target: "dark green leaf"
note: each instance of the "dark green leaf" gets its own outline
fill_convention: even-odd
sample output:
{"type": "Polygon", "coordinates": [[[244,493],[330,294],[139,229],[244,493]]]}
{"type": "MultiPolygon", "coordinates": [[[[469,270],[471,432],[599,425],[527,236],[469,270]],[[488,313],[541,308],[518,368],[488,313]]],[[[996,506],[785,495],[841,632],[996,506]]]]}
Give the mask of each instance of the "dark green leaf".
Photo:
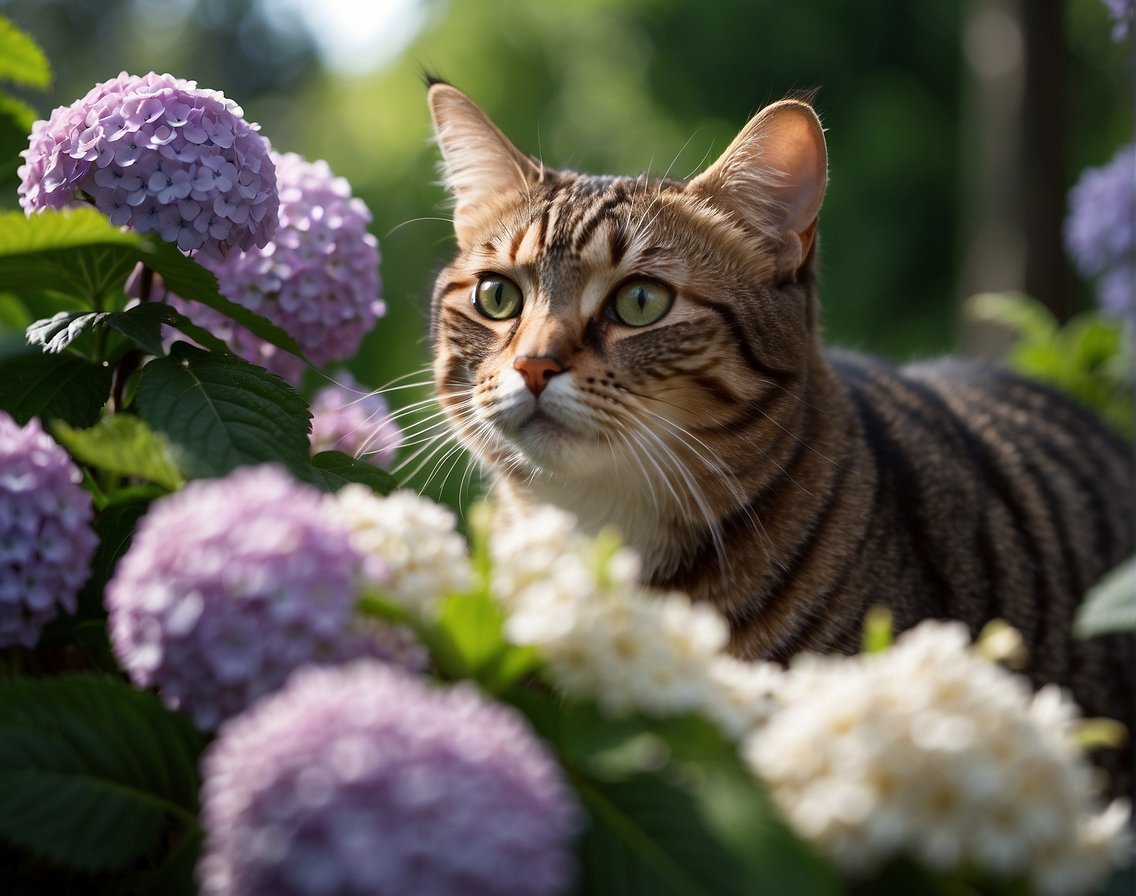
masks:
{"type": "Polygon", "coordinates": [[[1073,631],[1077,637],[1086,638],[1111,632],[1136,630],[1136,555],[1110,572],[1092,589],[1079,609],[1073,631]]]}
{"type": "Polygon", "coordinates": [[[359,483],[367,486],[377,493],[385,496],[398,485],[391,475],[371,464],[357,459],[338,451],[322,451],[312,457],[312,481],[325,490],[333,492],[350,483],[359,483]]]}
{"type": "Polygon", "coordinates": [[[607,782],[601,787],[586,782],[578,788],[590,822],[580,844],[582,893],[618,893],[622,896],[673,894],[716,896],[757,892],[746,887],[739,861],[711,834],[690,795],[657,774],[639,774],[621,781],[607,782]]]}
{"type": "Polygon", "coordinates": [[[149,507],[154,496],[140,494],[135,491],[113,497],[98,513],[93,523],[93,528],[99,540],[92,562],[90,577],[80,592],[78,600],[79,616],[101,616],[104,612],[102,604],[105,587],[112,575],[119,560],[130,546],[137,524],[149,507]]]}
{"type": "Polygon", "coordinates": [[[220,477],[241,465],[274,462],[285,465],[303,477],[309,468],[309,438],[310,416],[304,399],[281,378],[234,356],[212,354],[178,342],[167,356],[153,360],[142,369],[137,401],[142,418],[155,430],[165,434],[171,443],[179,468],[189,478],[220,477]]]}
{"type": "Polygon", "coordinates": [[[219,354],[232,354],[227,344],[207,330],[192,322],[192,320],[169,305],[161,302],[151,302],[142,307],[161,309],[162,317],[162,322],[173,327],[205,349],[219,354]]]}
{"type": "Polygon", "coordinates": [[[31,107],[9,96],[0,93],[0,164],[8,169],[1,174],[15,178],[21,160],[17,154],[29,146],[29,135],[37,115],[31,107]]]}
{"type": "Polygon", "coordinates": [[[22,86],[45,89],[51,85],[51,71],[46,56],[34,41],[20,30],[6,17],[0,15],[0,80],[9,81],[22,86]]]}
{"type": "Polygon", "coordinates": [[[45,353],[58,354],[68,347],[72,342],[84,333],[94,328],[106,317],[106,313],[90,312],[75,312],[61,311],[50,318],[36,321],[27,328],[25,336],[29,345],[41,347],[45,353]]]}
{"type": "Polygon", "coordinates": [[[141,419],[125,414],[115,414],[103,418],[93,427],[86,429],[75,429],[63,423],[56,423],[52,432],[76,459],[92,467],[120,476],[140,478],[157,484],[170,491],[175,490],[185,482],[174,461],[169,444],[163,436],[154,432],[141,419]]]}
{"type": "Polygon", "coordinates": [[[165,710],[154,697],[112,677],[68,676],[49,679],[10,679],[0,683],[0,837],[53,862],[79,870],[109,870],[122,867],[155,845],[171,820],[184,830],[194,829],[197,794],[196,762],[204,741],[185,717],[165,710]]]}
{"type": "Polygon", "coordinates": [[[97,421],[110,392],[112,375],[109,368],[92,364],[84,359],[70,355],[15,356],[0,362],[0,407],[7,411],[22,425],[32,417],[39,417],[45,420],[59,419],[75,427],[89,427],[97,421]]]}
{"type": "Polygon", "coordinates": [[[303,353],[295,339],[266,318],[226,298],[219,292],[216,278],[210,271],[185,256],[172,244],[151,241],[145,261],[162,279],[168,289],[179,296],[197,301],[225,315],[243,326],[261,339],[303,358],[303,353]]]}
{"type": "Polygon", "coordinates": [[[143,302],[125,311],[113,312],[106,315],[105,324],[124,336],[145,353],[159,357],[165,353],[162,330],[163,324],[170,324],[176,319],[177,313],[169,306],[163,303],[143,302]]]}

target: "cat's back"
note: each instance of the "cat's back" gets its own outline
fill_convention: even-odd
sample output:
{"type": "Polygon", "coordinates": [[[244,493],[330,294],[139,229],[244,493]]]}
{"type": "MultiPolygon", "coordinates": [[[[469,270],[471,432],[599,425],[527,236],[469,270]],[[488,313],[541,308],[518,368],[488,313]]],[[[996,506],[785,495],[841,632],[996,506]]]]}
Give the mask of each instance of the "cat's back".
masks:
{"type": "Polygon", "coordinates": [[[895,367],[858,355],[832,352],[830,359],[855,408],[877,476],[877,496],[870,520],[878,563],[896,570],[917,570],[908,593],[895,594],[893,608],[901,627],[928,616],[961,618],[976,630],[990,618],[1004,618],[1021,631],[1030,651],[1029,675],[1038,681],[1055,681],[1072,687],[1088,713],[1131,717],[1132,669],[1130,639],[1117,637],[1078,642],[1069,636],[1075,613],[1087,589],[1131,553],[1136,542],[1136,485],[1132,449],[1091,413],[1056,391],[991,365],[952,360],[895,367]]]}

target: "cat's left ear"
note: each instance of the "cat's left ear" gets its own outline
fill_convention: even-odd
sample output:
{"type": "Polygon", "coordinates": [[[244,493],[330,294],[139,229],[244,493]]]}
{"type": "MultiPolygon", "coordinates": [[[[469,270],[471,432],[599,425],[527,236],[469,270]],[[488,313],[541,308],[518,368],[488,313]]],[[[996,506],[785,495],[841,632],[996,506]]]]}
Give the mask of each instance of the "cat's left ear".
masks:
{"type": "Polygon", "coordinates": [[[478,217],[493,206],[503,196],[527,191],[540,177],[540,167],[533,159],[517,148],[469,97],[449,84],[437,81],[429,87],[428,100],[437,141],[442,152],[444,181],[455,201],[454,226],[459,245],[466,247],[479,225],[478,217]]]}
{"type": "Polygon", "coordinates": [[[758,233],[772,237],[778,246],[777,273],[783,277],[791,276],[805,263],[815,238],[817,219],[827,183],[827,154],[822,126],[811,105],[797,100],[785,100],[766,107],[751,120],[714,164],[690,182],[687,189],[736,216],[758,233]]]}

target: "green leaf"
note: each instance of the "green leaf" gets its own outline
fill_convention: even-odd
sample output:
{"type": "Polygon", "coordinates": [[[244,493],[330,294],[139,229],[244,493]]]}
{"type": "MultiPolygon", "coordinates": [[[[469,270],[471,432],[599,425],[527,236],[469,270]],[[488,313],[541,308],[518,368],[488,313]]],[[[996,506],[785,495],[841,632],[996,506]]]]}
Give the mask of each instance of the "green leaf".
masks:
{"type": "MultiPolygon", "coordinates": [[[[160,310],[163,323],[173,327],[205,349],[219,354],[232,354],[227,344],[207,330],[194,323],[186,316],[171,306],[161,302],[151,302],[138,306],[125,313],[132,313],[143,307],[147,308],[160,310]]],[[[158,310],[148,312],[158,316],[158,310]]]]}
{"type": "Polygon", "coordinates": [[[359,483],[367,486],[378,494],[385,495],[395,489],[397,482],[391,475],[369,463],[357,459],[338,451],[322,451],[311,457],[312,472],[311,479],[318,487],[333,493],[349,483],[359,483]]]}
{"type": "Polygon", "coordinates": [[[304,399],[281,378],[234,356],[210,354],[183,343],[175,343],[169,356],[153,360],[142,368],[137,399],[142,418],[155,430],[166,434],[180,469],[189,478],[221,477],[241,465],[275,462],[285,465],[303,477],[309,468],[309,413],[304,399]]]}
{"type": "Polygon", "coordinates": [[[159,274],[165,288],[184,298],[194,300],[225,314],[263,340],[303,358],[302,351],[294,338],[265,318],[224,297],[218,290],[217,279],[209,270],[182,254],[175,245],[117,228],[93,208],[49,210],[28,217],[18,212],[0,214],[0,281],[7,290],[51,289],[70,293],[91,303],[90,310],[97,310],[106,297],[121,293],[126,277],[139,262],[159,274]]]}
{"type": "Polygon", "coordinates": [[[50,318],[36,321],[27,328],[25,335],[29,345],[38,346],[46,353],[57,354],[64,350],[83,333],[93,329],[106,317],[106,313],[90,312],[75,312],[61,311],[50,318]]]}
{"type": "Polygon", "coordinates": [[[225,315],[243,326],[259,338],[302,358],[302,350],[294,338],[264,317],[226,298],[219,292],[216,278],[210,271],[183,255],[174,245],[156,241],[150,241],[144,261],[160,276],[168,289],[181,297],[197,301],[225,315]]]}
{"type": "Polygon", "coordinates": [[[114,496],[97,514],[92,526],[99,540],[91,566],[91,574],[78,596],[78,617],[104,616],[103,597],[105,587],[111,578],[118,562],[130,546],[137,524],[147,511],[155,495],[144,495],[132,491],[114,496]]]}
{"type": "Polygon", "coordinates": [[[1025,294],[1012,292],[998,293],[984,293],[973,296],[967,300],[965,308],[968,315],[977,320],[991,321],[1008,327],[1027,341],[1043,341],[1053,338],[1058,329],[1058,323],[1049,310],[1037,300],[1025,294]]]}
{"type": "Polygon", "coordinates": [[[58,419],[77,427],[89,427],[97,421],[110,392],[112,376],[110,368],[96,365],[73,355],[35,355],[11,357],[0,362],[0,407],[6,410],[23,426],[32,416],[47,420],[58,419]]]}
{"type": "Polygon", "coordinates": [[[185,717],[163,709],[155,697],[112,677],[65,676],[46,679],[11,679],[0,682],[0,837],[45,859],[77,870],[98,871],[122,867],[156,845],[172,819],[182,830],[196,828],[197,788],[196,763],[204,741],[185,717]]]}
{"type": "Polygon", "coordinates": [[[69,293],[94,303],[93,310],[107,297],[120,292],[126,277],[138,261],[146,254],[147,239],[115,227],[102,215],[91,207],[59,211],[49,210],[27,217],[19,211],[0,215],[0,280],[8,290],[50,289],[69,293]]]}
{"type": "Polygon", "coordinates": [[[178,489],[185,481],[177,467],[169,443],[163,436],[152,431],[142,419],[126,414],[115,414],[104,417],[93,427],[86,429],[75,429],[63,423],[56,423],[52,429],[55,436],[75,458],[88,465],[119,476],[136,477],[155,483],[170,491],[178,489]]]}
{"type": "Polygon", "coordinates": [[[51,85],[51,70],[46,57],[37,44],[4,16],[0,16],[0,80],[9,81],[21,86],[45,89],[51,85]]]}
{"type": "Polygon", "coordinates": [[[165,350],[162,331],[163,324],[171,324],[178,316],[174,309],[163,303],[143,302],[127,310],[108,313],[103,322],[126,338],[144,353],[156,356],[165,355],[165,350]]]}
{"type": "Polygon", "coordinates": [[[1074,634],[1083,639],[1106,633],[1136,630],[1136,555],[1107,574],[1089,593],[1079,609],[1074,626],[1074,634]]]}

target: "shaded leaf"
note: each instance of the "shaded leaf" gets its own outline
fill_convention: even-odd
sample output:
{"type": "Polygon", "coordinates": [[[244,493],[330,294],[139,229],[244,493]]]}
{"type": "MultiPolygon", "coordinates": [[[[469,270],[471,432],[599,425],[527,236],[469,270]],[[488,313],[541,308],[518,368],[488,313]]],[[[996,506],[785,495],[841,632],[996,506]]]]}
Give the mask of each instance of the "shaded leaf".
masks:
{"type": "Polygon", "coordinates": [[[97,514],[92,525],[99,540],[91,565],[91,573],[78,598],[78,616],[100,616],[104,615],[103,598],[105,587],[112,576],[118,562],[130,546],[137,524],[147,511],[155,495],[141,493],[137,489],[114,496],[97,514]]]}
{"type": "Polygon", "coordinates": [[[8,81],[22,86],[45,89],[51,85],[51,70],[46,56],[33,39],[21,31],[6,17],[0,15],[0,80],[8,81]]]}
{"type": "Polygon", "coordinates": [[[34,355],[14,357],[0,361],[0,407],[7,411],[23,426],[32,416],[48,420],[58,419],[76,427],[89,427],[97,421],[110,393],[112,374],[108,367],[96,365],[74,355],[34,355]]]}
{"type": "Polygon", "coordinates": [[[1074,633],[1077,637],[1086,638],[1106,633],[1136,630],[1136,555],[1107,574],[1089,593],[1079,609],[1074,626],[1074,633]]]}
{"type": "Polygon", "coordinates": [[[103,418],[95,426],[85,429],[75,429],[63,423],[56,423],[52,430],[58,441],[64,445],[75,458],[88,465],[119,476],[134,477],[153,482],[170,491],[175,490],[185,482],[175,462],[168,442],[163,436],[152,431],[142,419],[126,414],[115,414],[103,418]]]}
{"type": "Polygon", "coordinates": [[[312,471],[311,481],[326,491],[335,492],[347,484],[356,483],[366,485],[378,494],[387,495],[398,485],[391,475],[371,464],[357,459],[338,451],[322,451],[311,457],[312,471]]]}
{"type": "Polygon", "coordinates": [[[309,455],[310,416],[304,399],[282,378],[234,356],[213,354],[176,342],[169,355],[152,361],[142,369],[137,400],[141,416],[155,430],[165,434],[171,445],[179,467],[188,478],[220,477],[242,465],[272,462],[283,464],[303,477],[310,468],[309,455]]]}
{"type": "Polygon", "coordinates": [[[219,292],[216,278],[210,271],[183,255],[173,244],[151,241],[144,261],[160,276],[168,289],[179,296],[197,301],[225,315],[243,326],[259,338],[302,358],[303,354],[296,340],[282,329],[264,317],[226,298],[219,292]]]}
{"type": "Polygon", "coordinates": [[[196,827],[197,786],[196,763],[204,740],[187,719],[162,707],[155,697],[112,677],[66,676],[48,679],[10,679],[0,683],[0,837],[53,862],[79,870],[94,871],[120,868],[156,845],[171,819],[186,830],[196,827]]]}
{"type": "Polygon", "coordinates": [[[75,312],[61,311],[50,318],[36,321],[27,328],[25,336],[29,345],[41,347],[45,353],[58,354],[68,347],[72,342],[84,333],[94,328],[106,317],[106,313],[90,312],[75,312]]]}

